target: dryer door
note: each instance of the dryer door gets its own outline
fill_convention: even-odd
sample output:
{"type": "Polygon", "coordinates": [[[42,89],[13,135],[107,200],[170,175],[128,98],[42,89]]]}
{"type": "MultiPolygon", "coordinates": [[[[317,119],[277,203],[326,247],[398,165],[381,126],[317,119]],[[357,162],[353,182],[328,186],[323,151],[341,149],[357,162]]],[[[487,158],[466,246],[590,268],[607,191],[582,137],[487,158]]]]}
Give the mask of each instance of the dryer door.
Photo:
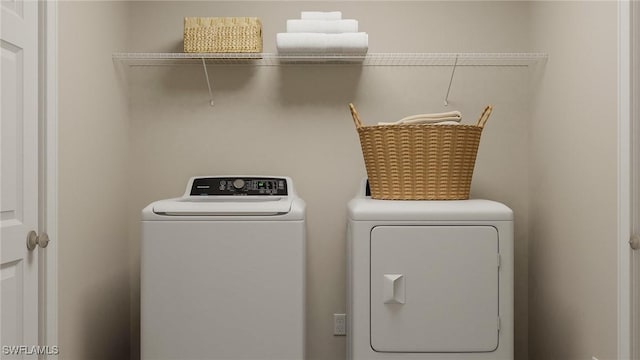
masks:
{"type": "Polygon", "coordinates": [[[497,230],[490,226],[376,226],[371,233],[371,291],[370,295],[371,317],[371,346],[375,351],[384,352],[491,352],[498,348],[499,317],[498,308],[499,255],[497,230]]]}

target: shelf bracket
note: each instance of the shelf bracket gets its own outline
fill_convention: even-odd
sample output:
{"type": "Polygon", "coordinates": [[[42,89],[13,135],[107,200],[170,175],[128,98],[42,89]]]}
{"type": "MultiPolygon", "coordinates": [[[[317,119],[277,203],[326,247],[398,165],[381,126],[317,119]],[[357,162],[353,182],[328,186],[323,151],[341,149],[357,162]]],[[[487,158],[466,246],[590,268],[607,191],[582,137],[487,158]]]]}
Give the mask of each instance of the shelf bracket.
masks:
{"type": "Polygon", "coordinates": [[[456,54],[455,60],[453,66],[447,91],[445,97],[444,102],[444,106],[448,106],[449,105],[448,100],[454,76],[458,61],[459,54],[456,54]]]}
{"type": "Polygon", "coordinates": [[[205,77],[208,89],[210,100],[210,106],[214,106],[214,103],[212,90],[210,81],[206,65],[205,58],[201,58],[203,66],[205,77]]]}

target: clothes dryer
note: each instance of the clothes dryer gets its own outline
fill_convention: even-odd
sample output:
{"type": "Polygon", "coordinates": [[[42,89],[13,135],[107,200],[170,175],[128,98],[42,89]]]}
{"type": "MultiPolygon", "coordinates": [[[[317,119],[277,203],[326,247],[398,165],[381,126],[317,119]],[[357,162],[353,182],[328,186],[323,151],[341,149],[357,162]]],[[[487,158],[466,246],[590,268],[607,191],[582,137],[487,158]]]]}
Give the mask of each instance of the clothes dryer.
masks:
{"type": "Polygon", "coordinates": [[[348,360],[442,360],[446,359],[467,360],[513,360],[513,213],[506,205],[488,200],[443,201],[395,201],[370,199],[365,181],[359,193],[348,205],[348,309],[347,320],[348,360]]]}

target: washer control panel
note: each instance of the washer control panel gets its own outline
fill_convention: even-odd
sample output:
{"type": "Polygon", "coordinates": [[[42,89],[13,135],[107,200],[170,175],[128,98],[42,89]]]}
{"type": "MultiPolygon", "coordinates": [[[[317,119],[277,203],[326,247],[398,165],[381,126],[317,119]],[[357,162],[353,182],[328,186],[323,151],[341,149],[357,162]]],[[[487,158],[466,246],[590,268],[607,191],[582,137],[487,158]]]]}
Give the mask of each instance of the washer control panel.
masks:
{"type": "Polygon", "coordinates": [[[287,189],[287,182],[285,178],[259,177],[205,177],[194,179],[190,193],[191,196],[235,196],[250,195],[273,196],[285,196],[288,194],[287,189]]]}

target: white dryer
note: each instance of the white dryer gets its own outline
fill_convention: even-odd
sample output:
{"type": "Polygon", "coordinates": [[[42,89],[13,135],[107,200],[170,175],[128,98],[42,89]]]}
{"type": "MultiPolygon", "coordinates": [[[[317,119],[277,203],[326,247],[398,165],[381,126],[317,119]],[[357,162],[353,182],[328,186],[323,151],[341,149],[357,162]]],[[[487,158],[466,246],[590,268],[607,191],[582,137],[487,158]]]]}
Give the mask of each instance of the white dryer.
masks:
{"type": "Polygon", "coordinates": [[[501,203],[485,200],[443,201],[402,201],[372,200],[368,194],[365,180],[359,193],[348,205],[348,332],[347,360],[445,360],[470,360],[474,359],[513,360],[513,212],[501,203]]]}
{"type": "Polygon", "coordinates": [[[299,360],[304,358],[305,320],[304,304],[305,272],[305,202],[296,195],[291,179],[287,177],[226,176],[222,177],[197,177],[190,179],[183,197],[153,202],[142,211],[141,280],[141,356],[142,360],[175,359],[266,359],[299,360]]]}

